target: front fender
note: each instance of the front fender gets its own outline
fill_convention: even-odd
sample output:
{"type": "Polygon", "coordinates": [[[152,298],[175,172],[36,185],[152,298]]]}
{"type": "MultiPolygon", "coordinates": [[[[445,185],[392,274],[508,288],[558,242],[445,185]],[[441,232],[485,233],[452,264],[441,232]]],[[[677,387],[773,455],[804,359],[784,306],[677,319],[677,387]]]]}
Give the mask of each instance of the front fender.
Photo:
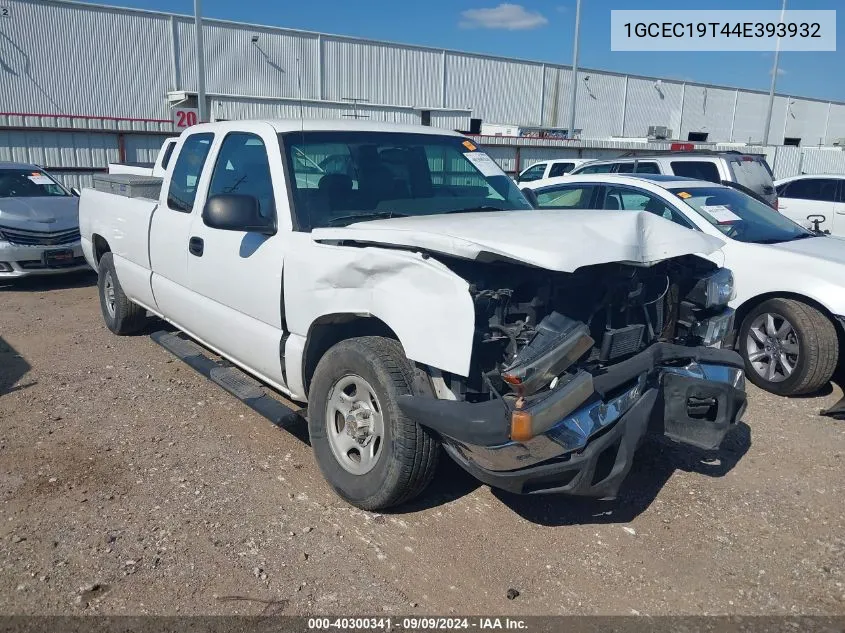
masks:
{"type": "MultiPolygon", "coordinates": [[[[438,261],[416,252],[373,247],[359,247],[319,244],[310,241],[286,254],[284,270],[284,297],[287,328],[293,336],[303,342],[314,322],[326,315],[345,314],[377,317],[395,332],[408,358],[441,370],[463,376],[468,376],[472,349],[475,313],[467,282],[438,261]]],[[[285,364],[298,362],[291,358],[285,364]]]]}

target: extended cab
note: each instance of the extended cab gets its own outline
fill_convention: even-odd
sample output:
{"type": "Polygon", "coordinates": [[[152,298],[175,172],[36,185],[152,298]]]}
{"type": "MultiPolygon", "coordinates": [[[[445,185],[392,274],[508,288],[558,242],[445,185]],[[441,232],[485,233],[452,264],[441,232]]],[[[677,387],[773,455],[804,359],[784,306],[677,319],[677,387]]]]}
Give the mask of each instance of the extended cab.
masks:
{"type": "Polygon", "coordinates": [[[158,152],[155,163],[135,162],[113,163],[108,163],[108,174],[122,174],[142,176],[151,176],[159,178],[163,177],[178,139],[176,136],[165,140],[158,152]]]}
{"type": "Polygon", "coordinates": [[[80,214],[84,254],[98,270],[103,319],[115,334],[141,330],[149,310],[293,400],[306,402],[310,439],[321,471],[341,496],[363,509],[382,508],[406,501],[423,490],[433,475],[441,448],[481,481],[518,493],[557,492],[598,497],[614,496],[630,468],[636,448],[649,432],[702,448],[715,448],[745,408],[743,362],[736,353],[715,348],[731,323],[732,275],[699,256],[718,249],[722,241],[646,213],[574,213],[534,210],[509,177],[470,140],[456,133],[429,128],[355,122],[282,120],[225,122],[194,126],[180,135],[156,200],[85,189],[80,214]]]}

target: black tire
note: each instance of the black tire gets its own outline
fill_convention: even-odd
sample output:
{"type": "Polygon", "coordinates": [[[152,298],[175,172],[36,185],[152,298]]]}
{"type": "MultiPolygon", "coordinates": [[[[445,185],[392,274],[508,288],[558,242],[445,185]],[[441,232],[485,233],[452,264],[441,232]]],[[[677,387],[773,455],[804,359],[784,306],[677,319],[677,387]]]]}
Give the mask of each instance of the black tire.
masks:
{"type": "Polygon", "coordinates": [[[144,328],[147,320],[145,309],[130,301],[123,292],[115,270],[112,253],[107,251],[101,258],[98,268],[98,291],[103,318],[106,325],[111,332],[120,335],[134,334],[144,328]],[[110,306],[107,297],[108,287],[113,290],[113,306],[110,306]]]}
{"type": "MultiPolygon", "coordinates": [[[[835,326],[828,317],[815,308],[799,301],[790,299],[774,298],[755,306],[746,316],[740,328],[737,347],[745,362],[747,378],[758,387],[776,394],[786,396],[813,393],[828,384],[837,366],[839,355],[839,342],[835,326]],[[791,374],[779,380],[768,380],[766,376],[760,374],[750,357],[754,346],[763,344],[749,341],[752,325],[767,314],[773,314],[791,324],[795,335],[790,337],[790,342],[794,339],[798,347],[797,361],[792,364],[794,368],[791,374]]],[[[781,364],[778,376],[786,373],[781,364]]],[[[789,361],[794,357],[786,356],[789,361]]],[[[776,319],[776,324],[783,322],[776,319]]]]}
{"type": "Polygon", "coordinates": [[[439,457],[439,441],[433,434],[404,415],[398,407],[398,396],[412,393],[413,369],[396,340],[372,336],[349,339],[336,344],[319,361],[309,388],[308,415],[309,433],[316,460],[325,478],[340,496],[354,506],[366,510],[379,510],[407,502],[421,493],[432,480],[439,457]],[[372,388],[378,402],[383,422],[383,439],[372,470],[363,474],[353,474],[341,465],[330,444],[327,408],[330,395],[341,380],[351,376],[363,378],[372,388]]]}

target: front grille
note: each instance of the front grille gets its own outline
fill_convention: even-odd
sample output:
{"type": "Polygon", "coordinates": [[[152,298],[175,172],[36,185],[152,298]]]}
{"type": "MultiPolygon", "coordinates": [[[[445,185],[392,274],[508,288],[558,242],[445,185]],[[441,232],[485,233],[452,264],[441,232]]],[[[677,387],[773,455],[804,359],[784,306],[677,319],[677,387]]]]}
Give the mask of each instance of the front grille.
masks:
{"type": "Polygon", "coordinates": [[[55,245],[66,244],[80,240],[80,233],[78,228],[54,232],[46,232],[25,230],[4,228],[0,228],[0,236],[9,242],[18,245],[55,245]]]}

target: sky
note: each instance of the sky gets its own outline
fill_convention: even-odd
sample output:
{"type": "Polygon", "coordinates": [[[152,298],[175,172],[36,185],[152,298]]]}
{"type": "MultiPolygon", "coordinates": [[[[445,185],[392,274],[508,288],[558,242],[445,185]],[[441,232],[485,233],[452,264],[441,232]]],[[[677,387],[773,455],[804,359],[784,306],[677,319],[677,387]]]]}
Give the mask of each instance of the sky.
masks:
{"type": "MultiPolygon", "coordinates": [[[[205,17],[437,47],[571,65],[573,50],[575,0],[416,0],[316,0],[308,2],[281,0],[202,0],[202,10],[205,17]]],[[[670,0],[582,0],[580,67],[764,90],[769,90],[774,53],[768,52],[612,52],[610,48],[610,9],[780,9],[782,0],[702,0],[686,3],[670,0]]],[[[837,31],[841,41],[837,52],[784,52],[780,58],[777,92],[790,95],[845,101],[845,82],[842,71],[845,64],[845,3],[841,0],[788,0],[789,9],[842,9],[837,12],[837,31]]],[[[189,14],[193,13],[193,0],[96,0],[96,3],[189,14]]]]}

